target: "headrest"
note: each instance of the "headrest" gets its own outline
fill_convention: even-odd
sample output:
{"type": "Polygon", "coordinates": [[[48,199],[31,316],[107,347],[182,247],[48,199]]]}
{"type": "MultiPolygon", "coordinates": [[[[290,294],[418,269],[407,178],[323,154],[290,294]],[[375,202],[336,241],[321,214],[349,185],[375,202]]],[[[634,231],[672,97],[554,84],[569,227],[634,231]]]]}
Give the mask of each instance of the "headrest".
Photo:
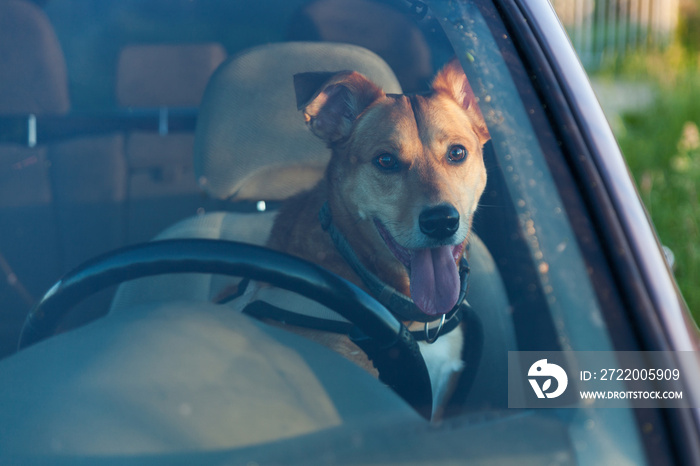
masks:
{"type": "Polygon", "coordinates": [[[35,5],[27,1],[13,0],[0,1],[0,113],[8,114],[19,113],[53,114],[66,113],[69,109],[69,101],[66,64],[64,56],[53,28],[43,11],[35,5]]]}
{"type": "Polygon", "coordinates": [[[226,59],[226,51],[219,43],[204,43],[202,44],[134,45],[125,47],[120,53],[117,76],[117,99],[120,106],[129,107],[198,107],[207,83],[213,72],[226,59]]]}
{"type": "Polygon", "coordinates": [[[307,129],[303,116],[297,109],[292,75],[300,72],[354,70],[362,73],[389,93],[401,93],[399,83],[389,66],[378,56],[366,49],[354,45],[311,42],[291,42],[266,45],[251,49],[225,62],[213,75],[203,97],[195,135],[194,158],[195,172],[201,187],[215,198],[243,200],[279,200],[312,186],[318,181],[329,158],[329,149],[307,129]]]}

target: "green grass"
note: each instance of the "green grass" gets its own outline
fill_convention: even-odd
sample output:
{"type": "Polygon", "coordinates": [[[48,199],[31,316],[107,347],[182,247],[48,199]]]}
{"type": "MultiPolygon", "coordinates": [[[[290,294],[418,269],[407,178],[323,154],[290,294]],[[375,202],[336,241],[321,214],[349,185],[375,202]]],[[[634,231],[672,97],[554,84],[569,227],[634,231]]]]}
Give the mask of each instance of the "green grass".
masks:
{"type": "Polygon", "coordinates": [[[632,57],[616,74],[627,77],[642,77],[658,88],[657,97],[651,107],[640,112],[622,115],[623,124],[616,134],[621,148],[638,186],[640,194],[656,228],[660,240],[674,252],[676,260],[675,277],[696,323],[700,321],[700,175],[700,60],[679,46],[674,46],[663,53],[648,57],[632,57]]]}

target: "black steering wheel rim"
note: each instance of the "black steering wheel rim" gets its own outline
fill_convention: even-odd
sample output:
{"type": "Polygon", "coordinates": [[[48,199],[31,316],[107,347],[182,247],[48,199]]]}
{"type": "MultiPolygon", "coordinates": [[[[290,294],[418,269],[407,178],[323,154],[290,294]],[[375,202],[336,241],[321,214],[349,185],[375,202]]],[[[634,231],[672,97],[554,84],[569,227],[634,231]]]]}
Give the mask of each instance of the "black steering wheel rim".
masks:
{"type": "Polygon", "coordinates": [[[231,241],[206,239],[177,239],[144,243],[105,254],[87,262],[70,272],[50,288],[29,313],[23,327],[18,346],[20,350],[47,338],[55,332],[61,320],[71,308],[92,294],[125,281],[151,276],[173,273],[206,273],[247,277],[304,295],[337,312],[354,325],[354,340],[368,355],[378,369],[381,380],[390,386],[422,415],[429,418],[432,407],[432,393],[427,369],[415,339],[402,323],[377,301],[354,284],[310,262],[263,247],[231,241]]]}

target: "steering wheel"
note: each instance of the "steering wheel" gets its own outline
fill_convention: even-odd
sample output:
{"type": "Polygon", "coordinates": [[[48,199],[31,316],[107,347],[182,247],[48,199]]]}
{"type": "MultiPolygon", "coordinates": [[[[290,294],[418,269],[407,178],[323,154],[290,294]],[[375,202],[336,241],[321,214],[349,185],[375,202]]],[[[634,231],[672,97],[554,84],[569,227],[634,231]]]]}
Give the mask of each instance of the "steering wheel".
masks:
{"type": "Polygon", "coordinates": [[[415,340],[407,328],[377,301],[357,286],[317,265],[292,256],[262,247],[232,241],[203,239],[178,239],[149,242],[108,253],[85,263],[65,276],[50,288],[30,312],[24,324],[18,346],[20,350],[49,337],[55,332],[61,320],[73,306],[100,290],[126,281],[149,276],[173,273],[206,273],[246,277],[301,294],[333,310],[352,323],[351,338],[370,358],[379,372],[380,379],[425,417],[430,418],[432,407],[432,395],[430,381],[425,363],[415,340]]]}

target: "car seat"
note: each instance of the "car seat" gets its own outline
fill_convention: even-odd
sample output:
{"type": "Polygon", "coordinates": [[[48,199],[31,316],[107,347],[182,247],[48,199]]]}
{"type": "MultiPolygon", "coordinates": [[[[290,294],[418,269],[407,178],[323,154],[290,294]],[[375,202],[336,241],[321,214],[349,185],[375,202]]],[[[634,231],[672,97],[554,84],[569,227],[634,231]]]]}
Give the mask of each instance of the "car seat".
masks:
{"type": "MultiPolygon", "coordinates": [[[[48,149],[45,145],[36,145],[30,134],[25,144],[0,141],[0,258],[3,274],[0,280],[0,294],[3,304],[2,319],[0,323],[0,357],[13,350],[22,320],[34,299],[60,275],[62,258],[54,206],[48,149]]],[[[69,111],[69,101],[66,65],[60,45],[52,26],[43,11],[34,4],[23,0],[0,1],[0,115],[26,117],[29,125],[32,115],[63,114],[69,111]]]]}
{"type": "MultiPolygon", "coordinates": [[[[223,64],[212,77],[202,102],[195,140],[194,165],[200,186],[215,198],[260,203],[278,201],[314,185],[320,177],[330,153],[325,145],[308,130],[296,107],[292,76],[301,71],[333,71],[347,69],[357,70],[391,93],[401,93],[400,86],[388,65],[375,54],[358,46],[330,43],[293,42],[260,46],[234,57],[223,64]]],[[[489,379],[492,372],[506,374],[507,351],[515,348],[515,340],[505,290],[493,260],[482,242],[476,236],[471,245],[472,276],[468,298],[481,322],[484,344],[477,380],[466,403],[476,407],[507,406],[506,384],[488,382],[478,383],[480,378],[489,379]]],[[[232,278],[198,274],[164,276],[135,280],[119,287],[110,312],[122,312],[134,305],[172,300],[213,301],[225,288],[233,286],[232,278]]],[[[157,236],[156,240],[176,238],[209,238],[241,241],[260,245],[265,244],[274,218],[274,212],[254,213],[215,212],[187,219],[172,226],[157,236]]],[[[279,299],[296,299],[286,296],[279,299]]]]}
{"type": "Polygon", "coordinates": [[[128,173],[126,193],[127,239],[128,243],[145,241],[151,238],[166,226],[194,214],[203,204],[204,197],[193,174],[193,158],[194,130],[173,130],[168,123],[171,115],[195,116],[207,83],[211,75],[226,57],[226,51],[219,43],[194,43],[190,44],[166,44],[128,45],[121,50],[118,65],[116,89],[117,102],[119,106],[133,112],[157,110],[162,117],[158,132],[132,131],[126,134],[125,148],[128,173]]]}
{"type": "Polygon", "coordinates": [[[43,138],[47,128],[40,122],[42,117],[62,117],[69,114],[71,109],[66,61],[59,40],[47,15],[32,2],[21,0],[0,1],[0,115],[10,117],[27,128],[27,141],[12,139],[0,143],[0,256],[7,280],[1,280],[0,293],[4,298],[5,314],[0,325],[0,355],[6,354],[15,345],[22,321],[33,300],[63,273],[90,257],[123,244],[120,209],[123,193],[125,168],[122,136],[118,134],[90,137],[78,135],[58,141],[43,138]]]}

